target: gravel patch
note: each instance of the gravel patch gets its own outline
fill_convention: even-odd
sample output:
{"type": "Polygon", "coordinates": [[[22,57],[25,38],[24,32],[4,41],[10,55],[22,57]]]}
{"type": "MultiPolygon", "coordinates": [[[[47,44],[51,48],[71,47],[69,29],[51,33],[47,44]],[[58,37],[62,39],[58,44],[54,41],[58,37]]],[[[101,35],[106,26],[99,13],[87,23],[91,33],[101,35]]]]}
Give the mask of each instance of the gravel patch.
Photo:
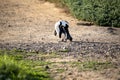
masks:
{"type": "Polygon", "coordinates": [[[0,43],[0,49],[6,49],[10,50],[15,49],[24,50],[30,52],[32,51],[39,52],[37,51],[42,52],[49,53],[54,52],[58,52],[69,53],[84,54],[82,55],[91,54],[95,54],[108,55],[112,55],[114,57],[118,55],[120,55],[120,44],[110,43],[93,42],[75,42],[75,41],[70,43],[66,42],[68,43],[63,42],[53,43],[46,43],[42,42],[36,43],[0,43]]]}

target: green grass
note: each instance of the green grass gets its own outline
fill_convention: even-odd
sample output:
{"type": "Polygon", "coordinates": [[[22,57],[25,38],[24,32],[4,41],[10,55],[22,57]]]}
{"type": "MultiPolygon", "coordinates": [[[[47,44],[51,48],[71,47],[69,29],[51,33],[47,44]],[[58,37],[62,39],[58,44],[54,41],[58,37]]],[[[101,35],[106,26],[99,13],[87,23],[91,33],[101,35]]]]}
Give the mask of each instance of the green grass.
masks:
{"type": "Polygon", "coordinates": [[[64,62],[57,62],[51,61],[53,62],[47,61],[45,60],[49,59],[48,60],[50,59],[57,58],[61,59],[65,57],[62,57],[64,56],[64,52],[68,52],[68,50],[67,49],[62,51],[63,53],[63,56],[58,54],[56,53],[50,53],[48,54],[44,53],[44,54],[42,53],[28,52],[20,50],[14,49],[12,50],[0,50],[0,80],[5,80],[9,79],[14,80],[51,80],[50,74],[51,76],[52,72],[48,69],[51,69],[57,72],[56,74],[67,72],[66,71],[63,67],[59,68],[60,65],[69,65],[69,67],[74,68],[76,68],[80,70],[81,71],[102,70],[110,68],[114,68],[114,65],[110,62],[93,61],[88,61],[80,62],[76,61],[66,62],[62,61],[64,62]],[[57,65],[54,64],[58,63],[57,64],[57,65]],[[48,67],[48,68],[46,67],[47,65],[48,67]],[[30,58],[35,58],[33,59],[30,58]]]}
{"type": "Polygon", "coordinates": [[[28,60],[24,59],[24,57],[23,52],[14,50],[10,51],[4,50],[0,50],[0,80],[8,80],[6,79],[11,80],[51,80],[49,72],[46,70],[44,66],[50,64],[49,62],[36,61],[28,60]]]}
{"type": "Polygon", "coordinates": [[[64,72],[66,70],[64,69],[57,69],[57,72],[60,73],[64,72]]]}
{"type": "Polygon", "coordinates": [[[47,59],[56,58],[60,57],[61,56],[56,54],[58,53],[53,52],[48,54],[43,53],[45,54],[43,54],[42,53],[37,55],[43,60],[47,59]]]}
{"type": "Polygon", "coordinates": [[[76,65],[79,69],[80,70],[84,71],[85,70],[105,70],[103,69],[113,68],[115,66],[110,62],[105,62],[91,61],[87,61],[85,62],[74,62],[70,63],[72,67],[76,67],[76,65]]]}

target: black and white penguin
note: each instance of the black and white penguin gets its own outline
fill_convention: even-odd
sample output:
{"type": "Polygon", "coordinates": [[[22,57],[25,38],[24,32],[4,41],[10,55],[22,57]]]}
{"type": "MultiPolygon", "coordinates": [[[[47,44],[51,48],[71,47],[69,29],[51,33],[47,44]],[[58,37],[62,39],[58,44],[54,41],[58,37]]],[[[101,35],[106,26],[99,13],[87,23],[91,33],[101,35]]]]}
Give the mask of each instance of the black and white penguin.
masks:
{"type": "Polygon", "coordinates": [[[55,29],[54,34],[55,36],[58,35],[60,39],[61,37],[61,35],[64,34],[64,39],[63,37],[62,41],[67,41],[68,40],[72,41],[72,38],[70,34],[68,29],[69,27],[69,23],[67,21],[61,20],[55,23],[55,29]]]}

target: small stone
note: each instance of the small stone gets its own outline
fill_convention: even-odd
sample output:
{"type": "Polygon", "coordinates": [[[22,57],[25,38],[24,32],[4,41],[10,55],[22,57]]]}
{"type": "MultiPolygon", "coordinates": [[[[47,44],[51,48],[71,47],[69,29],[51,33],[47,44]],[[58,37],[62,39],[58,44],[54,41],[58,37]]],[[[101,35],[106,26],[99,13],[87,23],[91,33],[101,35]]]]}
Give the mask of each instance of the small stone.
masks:
{"type": "Polygon", "coordinates": [[[46,64],[45,69],[50,69],[48,65],[47,66],[46,64]]]}
{"type": "Polygon", "coordinates": [[[12,27],[12,25],[8,25],[8,27],[12,27]]]}
{"type": "Polygon", "coordinates": [[[78,58],[78,62],[81,62],[80,58],[79,60],[78,58]]]}
{"type": "Polygon", "coordinates": [[[68,72],[68,75],[72,75],[71,71],[69,74],[68,72]]]}

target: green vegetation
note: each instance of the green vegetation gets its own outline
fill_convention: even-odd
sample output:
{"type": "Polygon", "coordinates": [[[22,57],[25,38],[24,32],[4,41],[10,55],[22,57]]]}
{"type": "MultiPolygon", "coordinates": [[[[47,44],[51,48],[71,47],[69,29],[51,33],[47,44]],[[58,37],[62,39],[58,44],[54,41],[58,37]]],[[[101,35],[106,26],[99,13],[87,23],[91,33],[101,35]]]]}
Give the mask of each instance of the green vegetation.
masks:
{"type": "Polygon", "coordinates": [[[59,59],[58,62],[54,61],[47,61],[51,59],[51,60],[55,58],[62,59],[65,57],[64,54],[68,52],[67,50],[63,51],[65,50],[61,51],[63,52],[63,56],[61,54],[53,53],[40,53],[21,51],[23,50],[12,49],[14,50],[0,50],[0,80],[51,80],[51,79],[50,75],[52,74],[51,70],[53,70],[53,75],[55,71],[56,72],[58,72],[55,74],[58,74],[66,72],[68,70],[64,67],[60,67],[61,65],[68,66],[71,68],[76,68],[80,70],[81,71],[85,71],[98,70],[102,70],[111,68],[115,68],[115,65],[110,62],[91,61],[88,60],[88,61],[81,62],[77,61],[72,61],[68,62],[64,61],[59,62],[59,59]]]}
{"type": "Polygon", "coordinates": [[[49,62],[43,62],[41,61],[37,62],[39,61],[26,60],[22,57],[25,57],[21,54],[18,55],[16,50],[16,53],[16,54],[12,52],[15,52],[13,49],[13,51],[9,51],[3,50],[1,51],[0,52],[0,80],[51,80],[49,74],[45,68],[43,66],[47,64],[49,64],[49,62]],[[12,55],[14,54],[15,56],[12,55]]]}
{"type": "Polygon", "coordinates": [[[82,70],[101,70],[111,68],[115,66],[111,63],[109,62],[103,62],[91,61],[87,61],[85,62],[73,62],[72,61],[71,66],[76,67],[77,66],[80,70],[84,71],[82,70]]]}
{"type": "Polygon", "coordinates": [[[120,5],[120,0],[45,0],[48,1],[53,2],[60,5],[60,2],[62,6],[65,5],[63,6],[67,6],[71,14],[76,18],[80,20],[89,21],[94,23],[95,24],[103,26],[109,26],[116,27],[120,27],[120,7],[119,3],[120,5]]]}
{"type": "Polygon", "coordinates": [[[62,69],[57,69],[57,72],[60,73],[64,72],[66,70],[62,69]]]}
{"type": "Polygon", "coordinates": [[[89,62],[84,62],[82,66],[84,67],[82,68],[88,69],[97,70],[101,70],[113,67],[112,63],[108,62],[99,62],[91,61],[87,61],[89,62]]]}

